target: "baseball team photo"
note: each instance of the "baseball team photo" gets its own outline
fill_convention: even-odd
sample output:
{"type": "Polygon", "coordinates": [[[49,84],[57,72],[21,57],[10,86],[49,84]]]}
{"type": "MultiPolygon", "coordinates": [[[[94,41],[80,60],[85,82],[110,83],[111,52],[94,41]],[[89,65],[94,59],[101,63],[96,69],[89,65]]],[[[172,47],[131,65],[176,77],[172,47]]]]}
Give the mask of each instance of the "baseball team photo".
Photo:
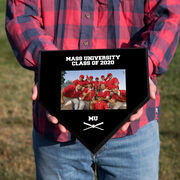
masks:
{"type": "Polygon", "coordinates": [[[77,71],[79,70],[71,71],[62,71],[61,74],[61,110],[100,110],[123,109],[127,109],[126,94],[126,69],[109,69],[107,70],[89,70],[77,71]]]}

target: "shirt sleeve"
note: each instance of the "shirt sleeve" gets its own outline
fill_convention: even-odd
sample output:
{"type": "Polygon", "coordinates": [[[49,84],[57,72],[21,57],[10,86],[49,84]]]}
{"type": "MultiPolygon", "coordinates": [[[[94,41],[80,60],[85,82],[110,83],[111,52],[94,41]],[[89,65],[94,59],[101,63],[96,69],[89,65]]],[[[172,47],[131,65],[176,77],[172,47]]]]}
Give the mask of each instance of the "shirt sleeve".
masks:
{"type": "Polygon", "coordinates": [[[38,61],[39,55],[40,50],[57,50],[57,47],[53,44],[53,40],[52,37],[47,34],[43,28],[43,20],[41,16],[41,1],[39,0],[7,0],[6,17],[5,23],[5,27],[8,39],[15,55],[21,65],[26,68],[32,70],[36,70],[38,65],[38,61]]]}
{"type": "Polygon", "coordinates": [[[66,96],[69,89],[68,87],[67,87],[63,89],[63,95],[66,96]]]}
{"type": "Polygon", "coordinates": [[[149,72],[151,76],[151,77],[158,76],[166,72],[168,64],[169,64],[175,52],[178,43],[180,32],[180,1],[178,0],[146,0],[145,7],[145,15],[144,20],[146,25],[141,37],[141,41],[138,42],[133,46],[138,47],[144,47],[148,49],[149,72]]]}
{"type": "Polygon", "coordinates": [[[73,85],[71,85],[67,86],[67,87],[63,89],[64,96],[66,96],[70,93],[74,91],[74,89],[73,85]]]}
{"type": "Polygon", "coordinates": [[[74,83],[72,84],[76,86],[78,82],[79,81],[75,80],[72,82],[74,83]]]}

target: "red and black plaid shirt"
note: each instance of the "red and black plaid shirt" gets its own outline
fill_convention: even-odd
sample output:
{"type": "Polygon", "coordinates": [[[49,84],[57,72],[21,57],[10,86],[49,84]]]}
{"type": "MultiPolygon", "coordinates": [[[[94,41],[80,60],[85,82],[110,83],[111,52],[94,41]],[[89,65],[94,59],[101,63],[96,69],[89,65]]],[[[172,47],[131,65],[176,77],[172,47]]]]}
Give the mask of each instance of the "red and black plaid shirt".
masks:
{"type": "MultiPolygon", "coordinates": [[[[76,50],[83,49],[107,49],[131,47],[144,47],[148,48],[149,65],[149,69],[151,77],[156,85],[156,76],[163,74],[166,70],[168,65],[174,54],[178,43],[180,24],[180,0],[89,0],[13,0],[7,0],[6,29],[7,35],[15,55],[22,66],[37,72],[39,50],[63,50],[72,49],[76,50]]],[[[61,133],[56,125],[54,125],[47,120],[44,109],[35,101],[33,104],[33,116],[35,129],[41,134],[45,136],[50,137],[58,141],[68,141],[71,137],[70,133],[61,133]]],[[[159,110],[160,100],[159,93],[157,90],[156,100],[151,100],[145,105],[143,114],[139,120],[132,122],[127,132],[118,131],[112,138],[121,137],[127,135],[133,134],[140,128],[150,121],[159,118],[159,110]]],[[[138,61],[136,59],[138,67],[138,61]]]]}

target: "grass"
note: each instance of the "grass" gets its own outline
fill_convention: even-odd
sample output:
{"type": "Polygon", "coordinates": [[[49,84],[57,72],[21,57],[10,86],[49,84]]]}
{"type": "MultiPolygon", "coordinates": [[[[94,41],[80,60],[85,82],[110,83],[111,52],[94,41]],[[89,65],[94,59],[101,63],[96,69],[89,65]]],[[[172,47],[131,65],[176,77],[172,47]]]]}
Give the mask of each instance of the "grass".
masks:
{"type": "Polygon", "coordinates": [[[180,91],[180,61],[179,63],[180,55],[180,46],[178,46],[175,55],[171,64],[170,65],[166,74],[159,78],[159,85],[161,96],[161,106],[160,129],[161,148],[160,157],[160,179],[167,180],[179,180],[180,178],[180,130],[179,132],[180,126],[180,91]]]}
{"type": "MultiPolygon", "coordinates": [[[[0,61],[0,91],[1,89],[0,98],[0,145],[0,180],[31,180],[35,179],[35,170],[33,153],[32,148],[32,142],[31,133],[32,129],[31,98],[31,89],[33,85],[33,72],[23,69],[16,60],[8,42],[6,36],[4,29],[5,0],[0,0],[0,48],[1,52],[0,61]]],[[[169,66],[167,73],[161,77],[158,78],[161,97],[161,107],[160,130],[161,147],[160,158],[160,180],[180,180],[180,100],[180,45],[178,47],[172,62],[169,66]]]]}
{"type": "Polygon", "coordinates": [[[0,91],[1,89],[0,98],[0,145],[0,180],[25,180],[35,180],[35,170],[33,153],[32,148],[32,142],[31,133],[32,129],[31,98],[31,89],[33,85],[33,73],[24,69],[20,67],[16,60],[8,42],[6,36],[4,29],[4,17],[5,5],[5,1],[0,0],[0,48],[1,52],[0,61],[0,91]]]}

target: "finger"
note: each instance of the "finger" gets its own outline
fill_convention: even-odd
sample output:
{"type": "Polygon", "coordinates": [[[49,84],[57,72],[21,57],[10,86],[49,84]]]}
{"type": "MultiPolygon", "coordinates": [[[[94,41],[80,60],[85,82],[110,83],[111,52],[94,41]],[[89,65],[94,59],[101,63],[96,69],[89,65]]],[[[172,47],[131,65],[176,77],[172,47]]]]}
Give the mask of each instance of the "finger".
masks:
{"type": "Polygon", "coordinates": [[[38,95],[38,91],[37,84],[35,84],[32,90],[32,100],[36,100],[38,95]]]}
{"type": "Polygon", "coordinates": [[[67,131],[65,127],[61,124],[58,124],[58,126],[61,132],[65,133],[67,131]]]}
{"type": "Polygon", "coordinates": [[[141,116],[143,112],[143,107],[141,108],[136,112],[138,113],[136,113],[131,116],[130,117],[130,121],[134,121],[139,119],[141,116]]]}
{"type": "Polygon", "coordinates": [[[61,132],[65,133],[66,132],[66,128],[62,125],[58,123],[58,119],[47,112],[46,115],[49,121],[54,124],[58,124],[58,126],[61,132]]]}
{"type": "Polygon", "coordinates": [[[54,116],[53,116],[47,112],[46,115],[48,119],[51,123],[56,124],[58,123],[58,119],[54,116]]]}
{"type": "Polygon", "coordinates": [[[151,79],[149,78],[150,94],[150,96],[154,101],[156,97],[156,91],[157,89],[155,85],[151,79]]]}
{"type": "Polygon", "coordinates": [[[126,131],[128,128],[131,122],[126,122],[121,128],[122,131],[126,131]]]}

